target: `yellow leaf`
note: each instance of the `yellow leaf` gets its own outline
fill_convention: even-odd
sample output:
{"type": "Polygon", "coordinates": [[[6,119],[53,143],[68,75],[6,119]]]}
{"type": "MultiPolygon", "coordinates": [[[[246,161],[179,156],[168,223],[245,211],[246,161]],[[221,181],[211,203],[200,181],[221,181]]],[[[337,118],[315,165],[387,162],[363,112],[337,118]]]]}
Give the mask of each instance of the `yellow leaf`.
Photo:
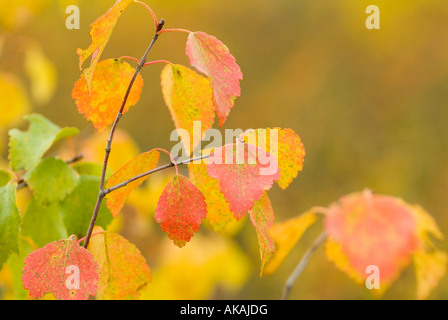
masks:
{"type": "Polygon", "coordinates": [[[432,243],[428,236],[430,234],[437,238],[439,240],[443,240],[444,236],[437,225],[433,217],[428,213],[420,206],[416,205],[410,207],[412,212],[416,220],[418,237],[423,241],[425,245],[432,247],[432,243]]]}
{"type": "Polygon", "coordinates": [[[265,268],[264,273],[267,275],[271,274],[276,271],[278,267],[279,267],[308,228],[315,223],[316,219],[315,212],[309,211],[298,216],[282,222],[274,224],[269,230],[269,234],[274,241],[276,246],[276,250],[271,261],[269,261],[265,268]]]}
{"type": "MultiPolygon", "coordinates": [[[[139,149],[136,143],[128,133],[122,129],[118,128],[114,135],[114,139],[111,153],[109,158],[108,165],[113,172],[117,171],[120,168],[127,162],[139,154],[139,149]]],[[[88,137],[81,145],[81,152],[83,155],[83,160],[86,161],[98,163],[102,163],[104,159],[104,155],[106,143],[109,136],[109,132],[104,132],[100,134],[95,133],[88,137]]]]}
{"type": "Polygon", "coordinates": [[[57,77],[56,69],[52,62],[47,58],[38,44],[33,44],[28,47],[25,52],[25,58],[24,65],[25,71],[31,83],[31,96],[36,103],[40,105],[48,103],[53,96],[55,89],[56,89],[57,77]]]}
{"type": "Polygon", "coordinates": [[[416,295],[417,299],[426,299],[430,293],[438,284],[445,274],[448,258],[446,253],[437,249],[436,249],[429,236],[430,234],[439,240],[443,240],[444,236],[438,227],[434,218],[421,207],[417,205],[413,206],[409,206],[417,222],[417,232],[421,243],[419,249],[413,255],[413,260],[415,267],[416,278],[417,282],[416,295]]]}
{"type": "Polygon", "coordinates": [[[448,257],[446,253],[442,251],[438,250],[434,250],[433,252],[429,253],[424,250],[419,250],[413,255],[413,259],[415,266],[415,268],[417,283],[416,295],[417,299],[426,299],[429,295],[432,290],[436,287],[445,274],[447,265],[448,257]]]}
{"type": "Polygon", "coordinates": [[[6,29],[10,29],[19,28],[25,25],[36,15],[42,11],[42,9],[50,3],[50,0],[16,0],[12,1],[6,0],[0,0],[0,6],[3,10],[0,10],[0,25],[6,29]]]}
{"type": "Polygon", "coordinates": [[[163,70],[161,76],[162,89],[164,98],[173,118],[176,128],[186,130],[188,135],[183,134],[180,130],[180,135],[188,154],[192,152],[194,147],[200,142],[204,132],[213,126],[215,106],[213,100],[213,92],[210,80],[181,65],[167,65],[163,70]],[[194,121],[199,121],[199,130],[194,131],[194,121]]]}
{"type": "Polygon", "coordinates": [[[29,102],[26,94],[19,80],[14,76],[9,74],[1,73],[0,71],[0,95],[1,99],[0,110],[2,116],[0,118],[0,127],[5,126],[10,126],[16,123],[25,114],[30,111],[30,107],[29,102]]]}
{"type": "Polygon", "coordinates": [[[351,266],[349,260],[343,251],[340,244],[329,237],[328,237],[325,244],[325,250],[326,256],[329,261],[334,263],[338,269],[344,272],[351,278],[359,285],[363,285],[366,276],[362,274],[357,270],[351,266]]]}
{"type": "MultiPolygon", "coordinates": [[[[92,236],[88,249],[92,254],[99,265],[100,271],[100,276],[97,293],[97,299],[112,300],[133,299],[137,299],[142,292],[148,285],[151,281],[151,273],[145,259],[141,254],[137,247],[118,234],[106,231],[106,232],[92,236]]],[[[93,234],[99,232],[103,231],[101,227],[95,227],[93,234]]]]}
{"type": "Polygon", "coordinates": [[[201,299],[210,299],[217,289],[226,293],[235,293],[241,289],[250,275],[250,267],[248,258],[235,242],[221,236],[212,234],[206,237],[198,233],[190,242],[188,246],[181,249],[173,245],[169,239],[165,240],[158,251],[161,255],[157,257],[159,268],[153,271],[153,282],[142,295],[140,299],[190,299],[194,300],[201,299]]]}

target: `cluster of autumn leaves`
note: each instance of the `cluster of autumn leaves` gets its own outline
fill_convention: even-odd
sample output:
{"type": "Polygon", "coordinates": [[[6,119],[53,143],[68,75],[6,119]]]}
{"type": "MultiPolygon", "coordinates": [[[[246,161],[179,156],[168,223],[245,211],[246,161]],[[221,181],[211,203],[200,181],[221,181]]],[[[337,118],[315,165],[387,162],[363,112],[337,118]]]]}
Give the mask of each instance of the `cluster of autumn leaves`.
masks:
{"type": "MultiPolygon", "coordinates": [[[[261,258],[260,275],[273,273],[284,260],[305,231],[318,220],[318,215],[323,214],[326,254],[329,260],[361,285],[366,280],[366,266],[375,265],[381,272],[381,292],[385,291],[405,267],[414,260],[417,280],[417,298],[426,298],[446,272],[447,254],[433,246],[430,235],[440,239],[444,238],[432,217],[421,208],[392,197],[375,194],[368,190],[343,197],[328,207],[310,211],[286,221],[274,224],[274,211],[267,192],[276,182],[281,189],[287,188],[303,167],[305,150],[299,136],[291,129],[269,128],[248,131],[234,142],[213,150],[199,163],[188,163],[189,178],[178,174],[169,182],[160,196],[154,217],[176,246],[183,247],[197,233],[204,218],[214,230],[221,231],[233,219],[239,220],[248,214],[258,236],[261,258]],[[273,130],[278,138],[271,142],[273,130]],[[269,163],[262,162],[259,158],[270,159],[269,163]],[[270,167],[268,173],[259,173],[270,167]]],[[[25,259],[22,281],[31,298],[41,298],[50,291],[57,299],[86,299],[92,295],[104,299],[138,298],[139,294],[151,281],[151,274],[144,258],[136,247],[120,235],[103,229],[108,224],[102,221],[95,229],[87,250],[80,246],[81,240],[71,237],[44,245],[25,259]],[[66,267],[76,265],[80,272],[79,288],[67,288],[66,267]]],[[[225,45],[214,37],[202,32],[189,32],[186,53],[191,63],[202,75],[186,67],[168,62],[161,75],[162,92],[177,129],[184,129],[193,137],[193,121],[201,121],[201,135],[213,126],[216,113],[222,127],[240,92],[241,70],[225,45]]],[[[90,56],[92,61],[75,84],[72,94],[79,111],[101,132],[114,122],[135,70],[132,66],[120,59],[99,60],[101,55],[121,14],[134,0],[118,0],[110,10],[92,24],[91,32],[92,42],[87,50],[78,49],[81,67],[90,56]]],[[[78,133],[74,128],[59,128],[38,115],[31,115],[27,118],[31,125],[28,132],[11,130],[10,157],[12,171],[27,170],[24,180],[41,202],[62,201],[72,193],[85,168],[73,173],[60,159],[40,160],[45,152],[57,141],[78,133]],[[50,186],[41,178],[49,167],[60,167],[64,181],[59,181],[61,188],[52,193],[41,191],[50,186]]],[[[106,188],[111,188],[157,167],[160,155],[158,150],[151,150],[134,158],[108,178],[106,188]]],[[[13,204],[16,185],[0,174],[0,198],[7,206],[2,205],[0,213],[11,219],[7,229],[3,228],[0,237],[10,240],[3,231],[14,230],[17,234],[21,216],[13,204]]],[[[131,182],[107,194],[106,201],[108,212],[114,217],[118,216],[130,194],[142,184],[149,175],[131,182]]],[[[124,111],[138,102],[143,86],[143,78],[138,74],[130,92],[124,111]]],[[[188,151],[195,147],[190,140],[182,137],[188,151]]],[[[18,248],[16,244],[9,247],[7,253],[16,252],[18,248]]]]}

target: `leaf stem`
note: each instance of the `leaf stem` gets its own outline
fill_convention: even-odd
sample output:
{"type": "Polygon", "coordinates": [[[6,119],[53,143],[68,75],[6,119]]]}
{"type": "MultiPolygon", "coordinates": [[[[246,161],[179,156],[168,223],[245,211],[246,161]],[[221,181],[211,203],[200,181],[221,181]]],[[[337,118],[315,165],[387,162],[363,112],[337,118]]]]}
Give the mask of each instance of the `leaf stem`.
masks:
{"type": "Polygon", "coordinates": [[[118,59],[127,59],[132,60],[138,63],[140,62],[137,58],[130,56],[122,56],[118,59]]]}
{"type": "Polygon", "coordinates": [[[108,161],[110,155],[112,142],[117,125],[123,114],[124,109],[131,90],[136,79],[146,61],[148,55],[151,50],[159,37],[158,33],[162,30],[165,22],[162,18],[156,27],[155,33],[151,42],[136,68],[135,72],[129,84],[121,105],[120,109],[112,126],[105,150],[105,154],[102,171],[99,192],[94,211],[89,226],[84,244],[84,248],[87,248],[99,211],[101,203],[105,196],[104,189],[105,179],[108,161]]]}
{"type": "Polygon", "coordinates": [[[185,29],[176,28],[174,29],[165,29],[158,32],[159,35],[163,33],[172,32],[178,32],[193,33],[189,30],[185,29]]]}
{"type": "Polygon", "coordinates": [[[155,27],[157,29],[159,24],[158,21],[158,20],[154,12],[146,3],[136,0],[133,0],[137,3],[142,5],[149,11],[152,16],[154,21],[155,27]]]}
{"type": "Polygon", "coordinates": [[[171,162],[175,167],[176,171],[176,175],[179,175],[178,166],[173,157],[171,153],[168,151],[162,148],[155,148],[150,151],[158,151],[163,152],[169,155],[171,160],[171,162]]]}
{"type": "Polygon", "coordinates": [[[157,60],[155,61],[146,62],[144,65],[145,66],[147,66],[159,63],[163,63],[173,65],[173,63],[169,61],[165,60],[157,60]]]}
{"type": "MultiPolygon", "coordinates": [[[[95,237],[93,236],[100,234],[104,234],[106,231],[103,230],[103,231],[96,232],[91,234],[91,237],[95,237]]],[[[84,241],[85,241],[86,237],[84,237],[82,238],[77,241],[78,243],[79,244],[84,241]]]]}
{"type": "Polygon", "coordinates": [[[311,257],[314,253],[324,241],[326,239],[327,235],[324,230],[317,238],[310,248],[306,252],[294,270],[288,278],[285,284],[282,296],[282,300],[287,300],[293,285],[304,269],[307,265],[311,257]]]}

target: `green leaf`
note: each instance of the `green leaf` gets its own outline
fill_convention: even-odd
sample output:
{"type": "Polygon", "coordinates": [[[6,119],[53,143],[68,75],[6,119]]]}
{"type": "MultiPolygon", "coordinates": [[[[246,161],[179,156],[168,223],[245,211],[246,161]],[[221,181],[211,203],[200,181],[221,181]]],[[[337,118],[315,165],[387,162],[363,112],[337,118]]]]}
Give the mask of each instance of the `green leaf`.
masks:
{"type": "Polygon", "coordinates": [[[9,156],[11,168],[15,171],[19,171],[25,169],[29,169],[38,163],[41,158],[50,147],[58,141],[78,134],[78,129],[70,127],[61,128],[39,114],[31,114],[24,117],[30,124],[29,131],[21,131],[17,129],[13,129],[9,131],[10,140],[9,145],[9,156]]]}
{"type": "Polygon", "coordinates": [[[22,270],[24,266],[24,260],[35,248],[31,245],[30,241],[26,241],[22,239],[19,239],[19,253],[14,253],[10,255],[7,262],[11,275],[12,284],[14,295],[15,300],[29,300],[29,295],[28,290],[24,289],[21,278],[22,276],[22,270]]]}
{"type": "Polygon", "coordinates": [[[68,238],[68,234],[61,217],[59,207],[56,203],[49,206],[43,206],[39,201],[34,198],[33,197],[24,215],[21,232],[23,236],[30,237],[37,246],[42,247],[51,242],[68,238]]]}
{"type": "Polygon", "coordinates": [[[0,188],[0,270],[3,263],[7,260],[9,255],[14,252],[18,252],[18,239],[20,222],[21,218],[16,205],[16,191],[17,183],[11,183],[0,188]]]}
{"type": "MultiPolygon", "coordinates": [[[[85,235],[89,226],[96,202],[98,196],[98,192],[100,184],[100,177],[85,175],[81,175],[80,180],[77,186],[65,199],[61,204],[61,214],[64,224],[67,228],[68,234],[72,235],[73,234],[80,238],[85,235]]],[[[98,214],[96,225],[102,226],[105,229],[112,220],[112,215],[106,206],[105,202],[103,201],[98,214]]]]}
{"type": "Polygon", "coordinates": [[[79,174],[66,163],[59,159],[52,157],[41,160],[34,168],[27,172],[24,178],[33,192],[35,198],[42,204],[47,205],[51,203],[62,201],[75,187],[79,180],[79,174]]]}
{"type": "Polygon", "coordinates": [[[9,172],[4,170],[0,170],[0,187],[2,187],[6,185],[11,179],[12,178],[10,173],[9,172]]]}
{"type": "MultiPolygon", "coordinates": [[[[102,173],[102,164],[95,163],[91,162],[79,162],[72,165],[73,169],[81,175],[87,175],[96,176],[100,177],[102,173]]],[[[112,174],[112,171],[108,168],[107,167],[106,174],[106,179],[107,181],[112,174]]]]}

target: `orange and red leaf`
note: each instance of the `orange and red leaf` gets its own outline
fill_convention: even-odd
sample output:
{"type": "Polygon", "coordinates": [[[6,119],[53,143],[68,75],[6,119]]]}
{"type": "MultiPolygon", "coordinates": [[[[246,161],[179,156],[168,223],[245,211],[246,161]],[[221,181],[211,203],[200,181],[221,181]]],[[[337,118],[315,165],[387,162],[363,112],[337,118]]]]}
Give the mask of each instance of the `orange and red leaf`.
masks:
{"type": "MultiPolygon", "coordinates": [[[[370,264],[378,267],[381,273],[381,280],[383,284],[391,283],[411,261],[411,255],[419,248],[419,240],[417,234],[417,223],[409,207],[397,199],[390,196],[378,195],[368,190],[361,193],[351,194],[343,197],[336,203],[331,205],[325,220],[325,228],[331,241],[337,244],[330,247],[338,248],[337,252],[343,253],[347,258],[345,271],[350,270],[349,275],[358,281],[366,278],[366,269],[370,264]]],[[[328,256],[330,259],[342,255],[338,254],[328,256]]],[[[339,265],[341,263],[334,261],[339,265]]]]}
{"type": "Polygon", "coordinates": [[[265,150],[275,157],[278,162],[280,170],[280,178],[277,182],[282,189],[286,189],[303,168],[304,159],[306,152],[300,137],[291,129],[271,128],[265,129],[257,129],[247,133],[244,138],[245,142],[256,145],[256,146],[265,150]]]}
{"type": "Polygon", "coordinates": [[[229,204],[229,208],[233,212],[236,219],[241,219],[253,206],[255,202],[261,198],[264,192],[272,187],[274,181],[277,181],[280,177],[280,173],[277,161],[267,152],[251,144],[239,143],[234,144],[229,144],[215,150],[209,160],[207,167],[207,171],[210,176],[218,180],[220,189],[229,204]]]}
{"type": "Polygon", "coordinates": [[[155,218],[156,222],[160,224],[163,231],[167,233],[169,238],[179,247],[183,247],[199,229],[202,221],[206,216],[207,212],[207,205],[204,197],[200,190],[185,177],[180,175],[176,175],[165,188],[160,197],[156,209],[155,218]]]}
{"type": "Polygon", "coordinates": [[[236,98],[240,96],[241,92],[240,85],[240,81],[243,77],[241,70],[236,61],[229,51],[226,45],[216,38],[203,32],[191,32],[188,38],[186,48],[186,52],[190,60],[190,64],[204,74],[212,79],[214,98],[220,126],[223,125],[233,106],[236,98]]]}
{"type": "Polygon", "coordinates": [[[65,300],[85,300],[96,294],[99,276],[99,270],[98,265],[91,253],[79,245],[74,236],[66,240],[61,240],[53,242],[33,252],[25,258],[25,265],[23,269],[22,283],[25,289],[29,290],[30,299],[34,299],[43,298],[46,293],[52,293],[56,299],[65,300]],[[70,288],[67,284],[71,269],[67,267],[76,267],[79,272],[79,288],[70,288]]]}

